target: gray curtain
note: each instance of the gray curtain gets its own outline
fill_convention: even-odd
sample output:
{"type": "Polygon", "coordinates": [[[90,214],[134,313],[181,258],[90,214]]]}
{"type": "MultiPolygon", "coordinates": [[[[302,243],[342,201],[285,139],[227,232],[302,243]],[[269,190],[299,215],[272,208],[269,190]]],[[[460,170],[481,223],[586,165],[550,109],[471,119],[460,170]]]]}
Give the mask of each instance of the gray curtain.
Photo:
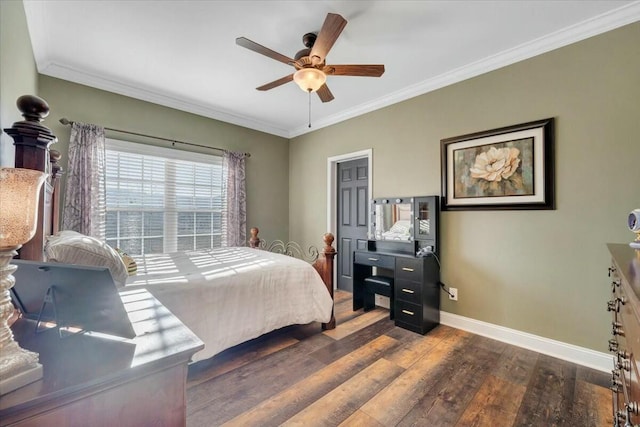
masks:
{"type": "Polygon", "coordinates": [[[223,215],[223,246],[246,246],[246,196],[245,173],[245,154],[236,152],[225,152],[223,156],[223,178],[225,198],[225,205],[223,215]]]}
{"type": "Polygon", "coordinates": [[[65,197],[63,213],[62,229],[75,231],[101,240],[105,240],[105,182],[104,178],[105,170],[105,133],[104,128],[93,124],[73,123],[70,137],[65,197]]]}

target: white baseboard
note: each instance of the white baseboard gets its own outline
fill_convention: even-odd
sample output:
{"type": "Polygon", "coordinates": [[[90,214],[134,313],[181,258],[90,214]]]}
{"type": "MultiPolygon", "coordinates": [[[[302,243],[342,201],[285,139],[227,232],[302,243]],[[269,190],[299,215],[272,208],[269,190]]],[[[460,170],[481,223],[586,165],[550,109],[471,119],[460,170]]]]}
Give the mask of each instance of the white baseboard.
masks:
{"type": "Polygon", "coordinates": [[[570,344],[546,338],[485,322],[442,311],[440,311],[440,320],[442,324],[524,348],[604,372],[610,372],[613,367],[613,360],[611,354],[596,351],[570,344]]]}

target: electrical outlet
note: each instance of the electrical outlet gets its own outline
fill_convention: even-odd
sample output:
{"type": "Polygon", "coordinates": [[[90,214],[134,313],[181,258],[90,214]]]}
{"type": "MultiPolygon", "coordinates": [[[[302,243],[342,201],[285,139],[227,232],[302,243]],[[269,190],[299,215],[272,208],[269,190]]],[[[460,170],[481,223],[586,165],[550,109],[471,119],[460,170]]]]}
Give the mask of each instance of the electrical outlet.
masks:
{"type": "Polygon", "coordinates": [[[456,288],[449,288],[450,296],[449,294],[449,299],[452,300],[457,301],[458,299],[458,289],[456,288]]]}

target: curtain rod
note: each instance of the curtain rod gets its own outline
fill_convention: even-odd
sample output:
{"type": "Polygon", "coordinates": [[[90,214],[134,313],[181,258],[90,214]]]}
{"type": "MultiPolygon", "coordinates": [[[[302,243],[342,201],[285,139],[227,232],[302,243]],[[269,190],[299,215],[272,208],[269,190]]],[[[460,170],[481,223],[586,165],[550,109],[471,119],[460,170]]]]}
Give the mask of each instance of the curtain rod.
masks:
{"type": "MultiPolygon", "coordinates": [[[[106,127],[104,127],[105,130],[139,136],[149,138],[161,140],[171,142],[173,146],[173,144],[178,143],[191,146],[222,151],[230,151],[230,150],[198,144],[183,141],[161,137],[145,134],[129,131],[106,127]]],[[[68,120],[67,118],[62,118],[58,121],[64,125],[71,125],[75,123],[75,121],[68,120]]],[[[247,157],[251,157],[250,153],[246,152],[243,154],[247,157]]]]}

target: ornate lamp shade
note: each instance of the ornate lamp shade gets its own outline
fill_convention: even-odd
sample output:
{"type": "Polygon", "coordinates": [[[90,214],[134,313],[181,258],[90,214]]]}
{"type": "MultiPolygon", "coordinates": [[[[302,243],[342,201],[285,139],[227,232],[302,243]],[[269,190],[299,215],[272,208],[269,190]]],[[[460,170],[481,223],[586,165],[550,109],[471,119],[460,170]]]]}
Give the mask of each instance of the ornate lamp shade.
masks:
{"type": "Polygon", "coordinates": [[[42,172],[36,170],[12,168],[0,168],[0,250],[16,248],[29,241],[35,235],[40,189],[47,175],[42,172]]]}
{"type": "Polygon", "coordinates": [[[16,250],[34,236],[36,229],[36,222],[40,192],[41,187],[47,174],[36,170],[13,168],[0,168],[0,395],[42,378],[42,365],[38,364],[39,355],[21,348],[13,339],[13,335],[8,325],[8,320],[12,313],[13,307],[11,302],[10,291],[15,282],[12,274],[16,269],[16,265],[10,265],[12,258],[17,254],[16,250]]]}

